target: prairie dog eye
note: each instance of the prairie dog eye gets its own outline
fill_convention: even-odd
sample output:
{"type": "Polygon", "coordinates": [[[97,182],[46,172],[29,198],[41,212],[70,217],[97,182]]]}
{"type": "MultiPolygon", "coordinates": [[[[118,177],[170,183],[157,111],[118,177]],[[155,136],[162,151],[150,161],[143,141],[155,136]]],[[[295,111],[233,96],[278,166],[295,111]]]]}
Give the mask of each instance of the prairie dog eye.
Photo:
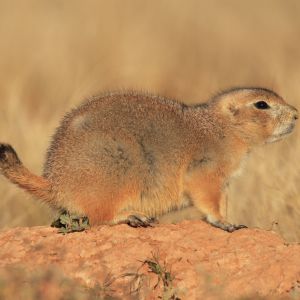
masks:
{"type": "Polygon", "coordinates": [[[271,107],[264,101],[259,101],[255,103],[254,102],[254,106],[258,109],[268,109],[271,107]]]}

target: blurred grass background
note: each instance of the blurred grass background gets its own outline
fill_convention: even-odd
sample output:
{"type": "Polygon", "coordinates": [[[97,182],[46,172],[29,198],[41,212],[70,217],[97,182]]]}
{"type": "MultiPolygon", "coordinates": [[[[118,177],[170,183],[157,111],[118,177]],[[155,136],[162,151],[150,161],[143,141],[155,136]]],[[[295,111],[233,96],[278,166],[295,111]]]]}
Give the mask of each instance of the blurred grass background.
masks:
{"type": "MultiPolygon", "coordinates": [[[[216,92],[233,86],[261,86],[273,89],[285,98],[292,105],[300,107],[300,2],[296,0],[254,0],[250,1],[222,0],[201,1],[197,0],[142,0],[81,1],[77,0],[0,0],[0,140],[12,144],[27,167],[37,173],[41,173],[45,155],[51,136],[65,112],[80,103],[85,97],[105,91],[123,88],[145,90],[192,103],[205,101],[216,92]]],[[[231,222],[275,230],[282,234],[288,241],[300,241],[300,136],[299,125],[294,134],[278,144],[273,144],[257,150],[248,161],[243,175],[232,183],[229,196],[227,216],[231,222]]],[[[49,224],[51,217],[49,209],[0,177],[0,227],[27,226],[49,224]]],[[[196,214],[189,209],[184,216],[192,219],[196,214]]]]}

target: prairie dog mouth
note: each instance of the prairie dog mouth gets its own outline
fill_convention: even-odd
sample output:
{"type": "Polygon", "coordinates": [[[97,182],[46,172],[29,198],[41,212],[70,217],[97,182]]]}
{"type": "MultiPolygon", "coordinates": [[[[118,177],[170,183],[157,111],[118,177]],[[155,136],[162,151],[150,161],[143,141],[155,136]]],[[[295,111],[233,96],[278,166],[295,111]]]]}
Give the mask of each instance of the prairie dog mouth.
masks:
{"type": "Polygon", "coordinates": [[[285,128],[282,132],[277,133],[278,131],[279,130],[274,131],[277,132],[269,138],[266,142],[268,143],[272,143],[280,140],[292,133],[293,130],[295,126],[295,122],[294,122],[292,123],[291,123],[289,127],[285,128]]]}

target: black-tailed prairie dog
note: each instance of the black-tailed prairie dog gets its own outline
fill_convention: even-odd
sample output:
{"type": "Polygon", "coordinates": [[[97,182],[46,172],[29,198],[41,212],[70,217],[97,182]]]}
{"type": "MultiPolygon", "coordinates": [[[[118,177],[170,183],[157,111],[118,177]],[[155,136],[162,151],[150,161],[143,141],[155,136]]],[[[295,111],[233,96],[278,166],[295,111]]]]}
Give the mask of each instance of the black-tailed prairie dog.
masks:
{"type": "Polygon", "coordinates": [[[194,105],[188,105],[160,97],[131,92],[125,93],[113,93],[91,99],[66,115],[54,136],[47,155],[43,176],[36,176],[24,167],[13,148],[6,144],[0,144],[0,168],[3,175],[38,198],[56,208],[87,216],[92,224],[106,224],[127,223],[132,226],[147,226],[154,218],[170,211],[193,205],[205,214],[207,222],[230,232],[245,226],[228,224],[220,215],[220,204],[226,192],[226,187],[234,173],[239,170],[241,162],[254,147],[279,140],[293,131],[298,114],[297,110],[272,91],[261,88],[236,88],[218,95],[205,103],[194,105]]]}

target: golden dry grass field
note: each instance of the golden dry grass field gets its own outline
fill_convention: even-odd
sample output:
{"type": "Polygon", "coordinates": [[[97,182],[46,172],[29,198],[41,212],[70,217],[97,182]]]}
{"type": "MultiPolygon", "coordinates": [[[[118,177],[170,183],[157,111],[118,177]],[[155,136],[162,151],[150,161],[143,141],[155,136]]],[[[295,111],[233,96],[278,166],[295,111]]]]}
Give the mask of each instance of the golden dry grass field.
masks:
{"type": "MultiPolygon", "coordinates": [[[[220,90],[236,86],[261,86],[273,89],[285,98],[291,104],[300,108],[300,2],[296,0],[267,0],[244,1],[220,0],[216,1],[182,0],[125,0],[100,1],[82,0],[29,0],[25,1],[9,0],[0,0],[0,140],[14,145],[25,165],[36,173],[41,173],[46,150],[51,136],[65,112],[79,103],[86,97],[100,92],[122,88],[144,90],[182,100],[188,103],[202,102],[220,90]]],[[[251,157],[245,167],[243,175],[234,181],[230,189],[227,213],[229,221],[279,231],[288,241],[300,241],[300,130],[300,123],[295,132],[284,141],[258,149],[251,157]]],[[[0,177],[0,227],[48,225],[52,217],[49,209],[0,177]]]]}

